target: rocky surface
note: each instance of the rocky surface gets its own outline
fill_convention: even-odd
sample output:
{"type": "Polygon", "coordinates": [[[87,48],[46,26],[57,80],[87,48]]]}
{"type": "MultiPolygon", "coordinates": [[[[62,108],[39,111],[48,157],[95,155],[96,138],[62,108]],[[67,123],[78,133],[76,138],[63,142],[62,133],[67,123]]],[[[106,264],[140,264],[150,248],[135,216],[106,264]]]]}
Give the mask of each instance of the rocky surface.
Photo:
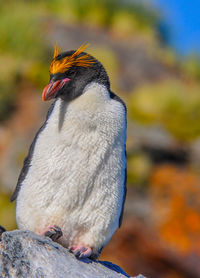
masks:
{"type": "MultiPolygon", "coordinates": [[[[92,261],[88,259],[78,259],[66,249],[51,240],[51,239],[40,236],[28,231],[22,231],[16,230],[14,231],[2,233],[0,247],[0,277],[17,277],[24,278],[28,277],[41,278],[49,277],[60,278],[65,277],[82,278],[99,278],[97,277],[107,278],[129,277],[120,267],[109,262],[101,261],[92,261]]],[[[140,275],[136,278],[141,278],[145,276],[140,275]]]]}

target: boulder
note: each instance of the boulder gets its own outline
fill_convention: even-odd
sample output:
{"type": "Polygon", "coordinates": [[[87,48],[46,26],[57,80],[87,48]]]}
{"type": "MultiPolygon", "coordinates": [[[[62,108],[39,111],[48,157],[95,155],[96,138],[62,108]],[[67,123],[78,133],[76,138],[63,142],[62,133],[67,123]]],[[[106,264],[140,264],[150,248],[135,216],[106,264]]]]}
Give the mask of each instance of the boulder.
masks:
{"type": "MultiPolygon", "coordinates": [[[[120,267],[109,262],[101,261],[93,261],[89,259],[78,259],[64,247],[54,242],[49,238],[37,235],[34,232],[16,230],[15,231],[5,232],[2,234],[0,244],[0,277],[4,277],[8,278],[13,277],[28,278],[26,277],[43,278],[49,277],[56,278],[66,278],[68,277],[73,278],[118,278],[129,277],[120,267]]],[[[136,278],[141,278],[145,276],[140,275],[136,278]]]]}

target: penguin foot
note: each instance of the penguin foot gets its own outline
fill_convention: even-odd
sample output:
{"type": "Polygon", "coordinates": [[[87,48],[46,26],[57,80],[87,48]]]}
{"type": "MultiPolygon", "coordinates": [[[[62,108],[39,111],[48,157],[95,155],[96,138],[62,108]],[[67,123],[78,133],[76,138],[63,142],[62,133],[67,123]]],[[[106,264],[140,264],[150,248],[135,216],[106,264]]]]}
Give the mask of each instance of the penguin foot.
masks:
{"type": "Polygon", "coordinates": [[[48,229],[44,234],[44,236],[51,238],[54,242],[55,241],[60,238],[63,234],[61,228],[55,225],[51,225],[53,226],[49,226],[48,229]]]}
{"type": "Polygon", "coordinates": [[[73,245],[75,246],[71,246],[69,249],[69,251],[75,255],[77,257],[82,258],[86,258],[90,257],[92,253],[92,249],[89,247],[78,245],[73,245]]]}

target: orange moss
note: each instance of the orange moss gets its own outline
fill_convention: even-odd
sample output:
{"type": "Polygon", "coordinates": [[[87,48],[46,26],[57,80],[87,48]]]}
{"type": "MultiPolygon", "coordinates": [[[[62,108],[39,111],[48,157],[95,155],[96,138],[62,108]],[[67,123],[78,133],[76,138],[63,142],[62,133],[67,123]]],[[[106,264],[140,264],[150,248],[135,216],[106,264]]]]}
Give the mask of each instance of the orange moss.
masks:
{"type": "Polygon", "coordinates": [[[173,248],[182,253],[187,254],[194,252],[200,254],[200,185],[200,177],[186,168],[185,169],[181,169],[175,166],[169,165],[162,165],[154,168],[150,181],[150,186],[152,201],[154,207],[153,212],[153,217],[155,220],[155,224],[158,228],[161,237],[165,243],[170,245],[173,248]]]}

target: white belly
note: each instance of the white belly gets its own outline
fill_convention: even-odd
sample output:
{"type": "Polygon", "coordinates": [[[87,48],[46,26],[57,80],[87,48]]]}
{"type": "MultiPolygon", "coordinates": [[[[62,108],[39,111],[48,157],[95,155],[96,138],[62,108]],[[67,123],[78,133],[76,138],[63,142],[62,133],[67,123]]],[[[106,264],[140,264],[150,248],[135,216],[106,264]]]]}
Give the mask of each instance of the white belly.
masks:
{"type": "Polygon", "coordinates": [[[35,145],[30,167],[27,175],[22,184],[17,200],[17,222],[20,229],[28,229],[41,234],[49,225],[58,225],[62,230],[63,234],[62,243],[66,246],[79,243],[86,244],[95,248],[102,247],[110,238],[118,226],[121,210],[124,191],[125,159],[125,117],[123,107],[114,100],[107,99],[105,103],[92,108],[87,104],[91,97],[86,94],[85,99],[80,99],[68,106],[62,101],[58,99],[46,126],[39,135],[35,145]],[[81,103],[82,109],[79,108],[81,103]]]}

